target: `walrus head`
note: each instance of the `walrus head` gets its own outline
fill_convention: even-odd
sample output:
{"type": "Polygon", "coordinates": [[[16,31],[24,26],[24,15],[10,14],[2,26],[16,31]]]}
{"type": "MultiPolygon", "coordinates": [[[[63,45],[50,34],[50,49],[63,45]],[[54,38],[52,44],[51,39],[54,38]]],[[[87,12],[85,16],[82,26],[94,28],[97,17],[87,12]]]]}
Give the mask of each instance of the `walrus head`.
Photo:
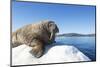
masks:
{"type": "Polygon", "coordinates": [[[50,35],[49,40],[54,40],[55,38],[55,34],[59,32],[59,28],[57,26],[54,21],[44,21],[46,30],[48,31],[50,35]]]}
{"type": "Polygon", "coordinates": [[[48,25],[49,23],[48,29],[49,27],[49,31],[51,35],[50,36],[50,40],[54,39],[55,38],[55,34],[59,32],[59,30],[57,26],[53,21],[49,21],[48,25]]]}

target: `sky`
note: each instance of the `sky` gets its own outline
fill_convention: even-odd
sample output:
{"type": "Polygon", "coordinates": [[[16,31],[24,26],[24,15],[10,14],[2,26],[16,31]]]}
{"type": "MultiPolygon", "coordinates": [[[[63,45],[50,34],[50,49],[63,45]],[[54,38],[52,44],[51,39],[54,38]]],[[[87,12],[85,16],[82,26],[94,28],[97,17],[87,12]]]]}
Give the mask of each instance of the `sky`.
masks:
{"type": "Polygon", "coordinates": [[[12,31],[14,31],[23,26],[29,24],[37,23],[38,21],[45,20],[51,20],[55,21],[55,22],[57,25],[59,29],[59,34],[66,33],[79,33],[86,34],[95,33],[95,14],[96,10],[94,9],[97,7],[93,6],[80,5],[64,4],[52,4],[44,3],[28,2],[19,2],[13,1],[12,4],[12,31]]]}

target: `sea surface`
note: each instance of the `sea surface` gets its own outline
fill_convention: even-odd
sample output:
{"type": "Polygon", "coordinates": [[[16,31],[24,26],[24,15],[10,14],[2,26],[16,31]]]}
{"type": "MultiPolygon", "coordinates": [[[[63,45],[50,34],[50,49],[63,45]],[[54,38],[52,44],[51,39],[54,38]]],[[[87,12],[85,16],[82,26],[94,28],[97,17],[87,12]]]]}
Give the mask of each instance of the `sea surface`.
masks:
{"type": "Polygon", "coordinates": [[[96,48],[95,37],[56,37],[56,42],[63,43],[61,44],[71,45],[77,48],[82,52],[93,61],[96,61],[96,48]]]}

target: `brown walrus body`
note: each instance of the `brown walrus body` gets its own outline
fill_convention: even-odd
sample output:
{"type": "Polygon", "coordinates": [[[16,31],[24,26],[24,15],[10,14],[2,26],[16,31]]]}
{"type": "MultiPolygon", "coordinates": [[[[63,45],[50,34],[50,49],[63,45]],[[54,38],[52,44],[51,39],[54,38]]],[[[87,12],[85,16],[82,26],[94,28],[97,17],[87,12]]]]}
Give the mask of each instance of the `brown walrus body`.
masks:
{"type": "Polygon", "coordinates": [[[59,30],[57,26],[54,22],[55,21],[41,21],[40,23],[32,24],[27,25],[23,27],[12,33],[12,47],[16,47],[20,45],[25,44],[30,46],[33,47],[32,52],[33,50],[33,55],[34,53],[35,57],[39,57],[43,55],[44,49],[44,45],[46,44],[50,44],[54,42],[55,40],[55,35],[58,31],[59,33],[59,30]]]}

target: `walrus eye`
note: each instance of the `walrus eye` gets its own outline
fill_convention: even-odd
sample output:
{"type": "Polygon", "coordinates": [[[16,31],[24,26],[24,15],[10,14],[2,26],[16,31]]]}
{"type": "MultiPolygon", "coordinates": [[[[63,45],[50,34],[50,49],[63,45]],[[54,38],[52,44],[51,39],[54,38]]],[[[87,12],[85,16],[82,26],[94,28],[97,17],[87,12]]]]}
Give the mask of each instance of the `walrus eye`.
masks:
{"type": "Polygon", "coordinates": [[[53,26],[55,24],[53,22],[49,22],[49,27],[53,26]]]}

